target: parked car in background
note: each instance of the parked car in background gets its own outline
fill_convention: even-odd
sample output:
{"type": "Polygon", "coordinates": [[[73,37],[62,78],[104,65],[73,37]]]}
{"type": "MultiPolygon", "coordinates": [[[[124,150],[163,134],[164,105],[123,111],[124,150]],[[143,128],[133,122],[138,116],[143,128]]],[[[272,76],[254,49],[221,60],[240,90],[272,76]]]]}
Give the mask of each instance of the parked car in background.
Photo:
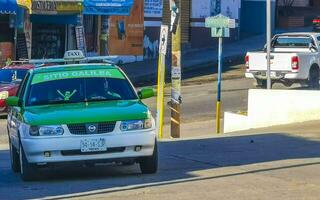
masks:
{"type": "Polygon", "coordinates": [[[20,65],[8,66],[0,68],[0,115],[5,114],[6,114],[7,107],[4,100],[10,96],[15,96],[21,82],[27,73],[28,70],[34,68],[34,66],[29,64],[23,64],[25,65],[20,65]]]}
{"type": "Polygon", "coordinates": [[[313,24],[313,31],[318,32],[320,32],[320,16],[318,17],[312,20],[314,21],[312,22],[313,24]]]}
{"type": "MultiPolygon", "coordinates": [[[[272,83],[278,82],[283,84],[288,87],[295,83],[307,84],[310,88],[319,89],[320,57],[319,47],[320,41],[320,33],[313,33],[290,33],[275,35],[271,43],[272,50],[271,53],[271,70],[270,74],[272,83]]],[[[266,88],[267,82],[267,54],[265,49],[261,51],[248,52],[245,58],[246,66],[246,77],[256,79],[258,87],[266,88]]]]}

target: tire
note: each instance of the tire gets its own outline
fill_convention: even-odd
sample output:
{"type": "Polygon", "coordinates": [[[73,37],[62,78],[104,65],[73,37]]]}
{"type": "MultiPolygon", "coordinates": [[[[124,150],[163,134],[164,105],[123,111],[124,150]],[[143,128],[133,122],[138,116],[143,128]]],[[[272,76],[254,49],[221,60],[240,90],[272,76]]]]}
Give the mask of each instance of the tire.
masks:
{"type": "Polygon", "coordinates": [[[319,84],[319,68],[317,67],[313,67],[310,69],[308,81],[308,85],[310,89],[319,89],[320,85],[319,84]]]}
{"type": "Polygon", "coordinates": [[[157,172],[158,168],[158,155],[157,140],[155,143],[154,150],[152,156],[142,158],[140,161],[140,169],[143,175],[144,174],[153,174],[157,172]]]}
{"type": "Polygon", "coordinates": [[[131,166],[135,164],[135,161],[126,161],[121,163],[123,167],[124,166],[131,166]]]}
{"type": "Polygon", "coordinates": [[[12,171],[16,173],[19,172],[20,172],[20,167],[19,154],[16,148],[17,147],[14,147],[12,143],[10,142],[12,141],[9,141],[10,153],[11,167],[12,171]]]}
{"type": "Polygon", "coordinates": [[[267,89],[267,80],[265,80],[257,79],[257,81],[256,79],[257,83],[256,87],[259,88],[263,89],[267,89]]]}
{"type": "Polygon", "coordinates": [[[21,178],[25,181],[30,181],[35,180],[36,169],[35,166],[29,163],[25,155],[25,153],[21,144],[20,145],[19,152],[20,168],[20,172],[21,178]]]}

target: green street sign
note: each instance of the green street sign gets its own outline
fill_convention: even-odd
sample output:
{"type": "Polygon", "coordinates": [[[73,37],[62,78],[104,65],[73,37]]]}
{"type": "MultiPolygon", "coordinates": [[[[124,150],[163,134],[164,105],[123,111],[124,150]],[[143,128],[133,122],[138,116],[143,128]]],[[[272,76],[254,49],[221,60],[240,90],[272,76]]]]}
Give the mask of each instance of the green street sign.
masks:
{"type": "Polygon", "coordinates": [[[228,28],[211,28],[211,36],[214,37],[230,37],[230,29],[228,28]]]}
{"type": "Polygon", "coordinates": [[[235,28],[235,20],[225,16],[221,14],[218,15],[213,17],[209,17],[205,19],[205,26],[208,28],[215,28],[213,27],[220,28],[235,28]]]}

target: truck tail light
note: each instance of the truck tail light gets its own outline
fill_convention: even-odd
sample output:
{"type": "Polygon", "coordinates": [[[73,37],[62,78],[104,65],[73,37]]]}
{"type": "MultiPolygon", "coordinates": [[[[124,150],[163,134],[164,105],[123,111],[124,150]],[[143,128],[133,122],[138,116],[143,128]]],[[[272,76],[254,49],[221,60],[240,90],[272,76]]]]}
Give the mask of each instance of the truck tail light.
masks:
{"type": "Polygon", "coordinates": [[[249,57],[247,54],[245,57],[245,65],[247,70],[249,70],[249,57]]]}
{"type": "Polygon", "coordinates": [[[299,69],[299,60],[298,56],[294,56],[293,58],[292,56],[291,63],[292,71],[297,72],[299,69]]]}
{"type": "Polygon", "coordinates": [[[320,23],[320,19],[315,19],[314,18],[313,23],[320,23]]]}

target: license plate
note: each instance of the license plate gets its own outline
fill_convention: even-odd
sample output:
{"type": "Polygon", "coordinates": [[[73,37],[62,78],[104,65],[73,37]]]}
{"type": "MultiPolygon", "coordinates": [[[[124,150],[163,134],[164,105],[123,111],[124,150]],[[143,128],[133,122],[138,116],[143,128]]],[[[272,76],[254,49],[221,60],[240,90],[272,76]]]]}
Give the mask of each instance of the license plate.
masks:
{"type": "Polygon", "coordinates": [[[105,151],[107,150],[106,143],[105,139],[103,138],[98,138],[96,139],[87,139],[81,140],[80,144],[81,152],[90,152],[105,151]]]}

